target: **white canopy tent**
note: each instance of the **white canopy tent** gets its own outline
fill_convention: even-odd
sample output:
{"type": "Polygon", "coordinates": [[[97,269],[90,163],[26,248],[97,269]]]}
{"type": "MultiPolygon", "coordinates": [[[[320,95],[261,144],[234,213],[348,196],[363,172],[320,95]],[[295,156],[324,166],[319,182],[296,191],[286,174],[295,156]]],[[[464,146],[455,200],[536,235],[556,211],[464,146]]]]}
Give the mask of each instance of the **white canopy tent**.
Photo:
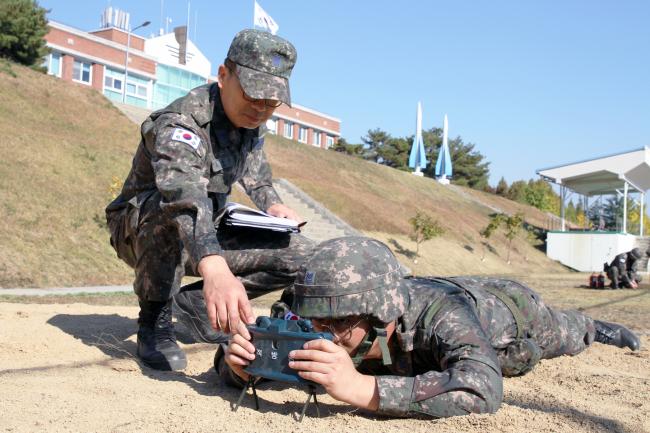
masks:
{"type": "MultiPolygon", "coordinates": [[[[643,227],[645,192],[650,189],[650,150],[647,146],[639,149],[602,157],[549,168],[537,170],[537,174],[545,180],[560,185],[562,231],[565,231],[564,207],[568,189],[583,195],[587,201],[588,197],[622,193],[624,198],[623,221],[623,233],[627,233],[627,199],[631,188],[641,194],[640,229],[639,236],[643,236],[643,227]]],[[[584,207],[587,209],[587,202],[584,207]]]]}

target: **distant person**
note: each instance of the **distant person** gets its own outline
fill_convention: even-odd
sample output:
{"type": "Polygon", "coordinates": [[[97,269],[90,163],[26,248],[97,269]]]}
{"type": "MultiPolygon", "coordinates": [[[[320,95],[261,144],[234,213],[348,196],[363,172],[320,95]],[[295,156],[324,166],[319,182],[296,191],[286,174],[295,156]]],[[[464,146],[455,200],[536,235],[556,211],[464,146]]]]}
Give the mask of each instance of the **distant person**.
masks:
{"type": "MultiPolygon", "coordinates": [[[[611,282],[610,289],[629,288],[636,289],[642,280],[641,276],[638,272],[638,268],[639,262],[642,257],[642,253],[639,248],[635,248],[628,252],[619,254],[614,258],[610,264],[605,263],[605,271],[611,282]]],[[[650,257],[650,249],[644,254],[650,257]]]]}
{"type": "MultiPolygon", "coordinates": [[[[340,401],[384,415],[409,417],[423,414],[438,417],[495,412],[501,405],[503,394],[502,376],[515,376],[527,373],[542,359],[578,354],[595,342],[639,351],[641,341],[634,333],[620,325],[594,320],[579,311],[558,311],[548,307],[534,291],[515,281],[481,277],[425,278],[403,279],[397,259],[384,244],[367,238],[345,237],[321,243],[301,268],[295,282],[291,312],[311,320],[316,330],[333,332],[334,342],[324,339],[309,341],[304,349],[290,353],[289,367],[299,371],[301,377],[321,384],[329,395],[340,401]]],[[[248,378],[243,369],[256,355],[246,327],[240,326],[226,350],[220,347],[216,357],[219,374],[229,383],[242,386],[248,378]]]]}
{"type": "MultiPolygon", "coordinates": [[[[172,297],[179,291],[182,277],[187,275],[204,277],[201,286],[208,308],[198,313],[208,317],[206,326],[226,332],[235,327],[240,318],[250,323],[253,315],[246,290],[271,290],[292,284],[299,265],[312,247],[312,242],[302,236],[266,231],[219,226],[220,215],[234,184],[239,181],[256,206],[272,215],[301,221],[296,212],[283,204],[272,184],[271,170],[263,149],[262,127],[279,105],[291,103],[288,80],[298,56],[294,46],[282,38],[258,30],[242,30],[233,39],[224,63],[218,68],[218,82],[197,87],[168,106],[152,113],[141,126],[141,139],[120,195],[105,209],[112,243],[119,257],[135,270],[134,289],[140,304],[137,354],[146,365],[159,370],[179,370],[186,366],[186,356],[177,344],[172,322],[172,297]]],[[[179,305],[179,313],[194,314],[193,305],[179,305]]]]}

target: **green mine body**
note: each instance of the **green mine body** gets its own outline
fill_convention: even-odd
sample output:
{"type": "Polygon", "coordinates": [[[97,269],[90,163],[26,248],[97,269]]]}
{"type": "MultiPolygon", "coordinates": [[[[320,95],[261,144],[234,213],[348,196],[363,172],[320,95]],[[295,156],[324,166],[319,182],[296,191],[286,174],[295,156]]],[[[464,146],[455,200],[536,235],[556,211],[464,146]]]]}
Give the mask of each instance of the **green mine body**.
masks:
{"type": "Polygon", "coordinates": [[[314,332],[311,321],[307,319],[289,320],[261,316],[256,319],[256,324],[248,327],[252,337],[252,342],[255,347],[255,353],[256,357],[245,370],[249,374],[256,377],[261,377],[272,380],[298,384],[310,384],[311,382],[301,378],[296,371],[288,366],[289,360],[289,353],[293,350],[301,349],[305,342],[317,339],[327,339],[331,341],[333,337],[331,333],[325,332],[314,332]]]}

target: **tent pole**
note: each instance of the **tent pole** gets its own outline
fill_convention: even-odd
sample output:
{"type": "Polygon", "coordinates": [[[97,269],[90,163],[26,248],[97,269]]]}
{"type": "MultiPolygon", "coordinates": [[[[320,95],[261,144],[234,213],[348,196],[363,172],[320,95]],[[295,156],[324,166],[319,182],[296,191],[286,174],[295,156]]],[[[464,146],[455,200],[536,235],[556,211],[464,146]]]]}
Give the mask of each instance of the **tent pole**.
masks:
{"type": "Polygon", "coordinates": [[[643,238],[644,232],[644,215],[645,209],[644,211],[645,193],[641,191],[640,215],[640,221],[639,236],[643,238]]]}
{"type": "Polygon", "coordinates": [[[623,223],[622,232],[626,234],[627,234],[627,207],[628,189],[628,185],[627,181],[625,181],[624,186],[624,193],[623,214],[623,223]]]}
{"type": "Polygon", "coordinates": [[[566,193],[566,189],[564,185],[560,185],[560,218],[562,218],[562,231],[566,231],[566,225],[564,221],[564,196],[566,193]]]}

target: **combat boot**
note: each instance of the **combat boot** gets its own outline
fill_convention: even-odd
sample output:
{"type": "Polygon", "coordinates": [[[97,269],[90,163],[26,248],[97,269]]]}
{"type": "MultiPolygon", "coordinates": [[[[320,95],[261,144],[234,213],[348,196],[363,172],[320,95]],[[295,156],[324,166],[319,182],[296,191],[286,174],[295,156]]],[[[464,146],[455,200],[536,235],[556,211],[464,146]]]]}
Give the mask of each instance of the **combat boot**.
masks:
{"type": "Polygon", "coordinates": [[[173,313],[177,320],[187,328],[197,342],[204,342],[214,344],[227,343],[229,338],[227,334],[220,332],[214,330],[210,324],[207,312],[205,301],[201,290],[185,290],[174,296],[172,300],[173,304],[173,313]]]}
{"type": "Polygon", "coordinates": [[[595,341],[604,344],[613,345],[622,348],[626,347],[634,351],[640,350],[640,340],[638,336],[624,326],[618,324],[594,320],[596,332],[595,337],[595,341]]]}
{"type": "Polygon", "coordinates": [[[186,355],[177,344],[172,321],[171,300],[166,302],[140,301],[139,329],[137,336],[137,355],[146,365],[154,369],[167,371],[184,369],[187,364],[186,355]]]}

